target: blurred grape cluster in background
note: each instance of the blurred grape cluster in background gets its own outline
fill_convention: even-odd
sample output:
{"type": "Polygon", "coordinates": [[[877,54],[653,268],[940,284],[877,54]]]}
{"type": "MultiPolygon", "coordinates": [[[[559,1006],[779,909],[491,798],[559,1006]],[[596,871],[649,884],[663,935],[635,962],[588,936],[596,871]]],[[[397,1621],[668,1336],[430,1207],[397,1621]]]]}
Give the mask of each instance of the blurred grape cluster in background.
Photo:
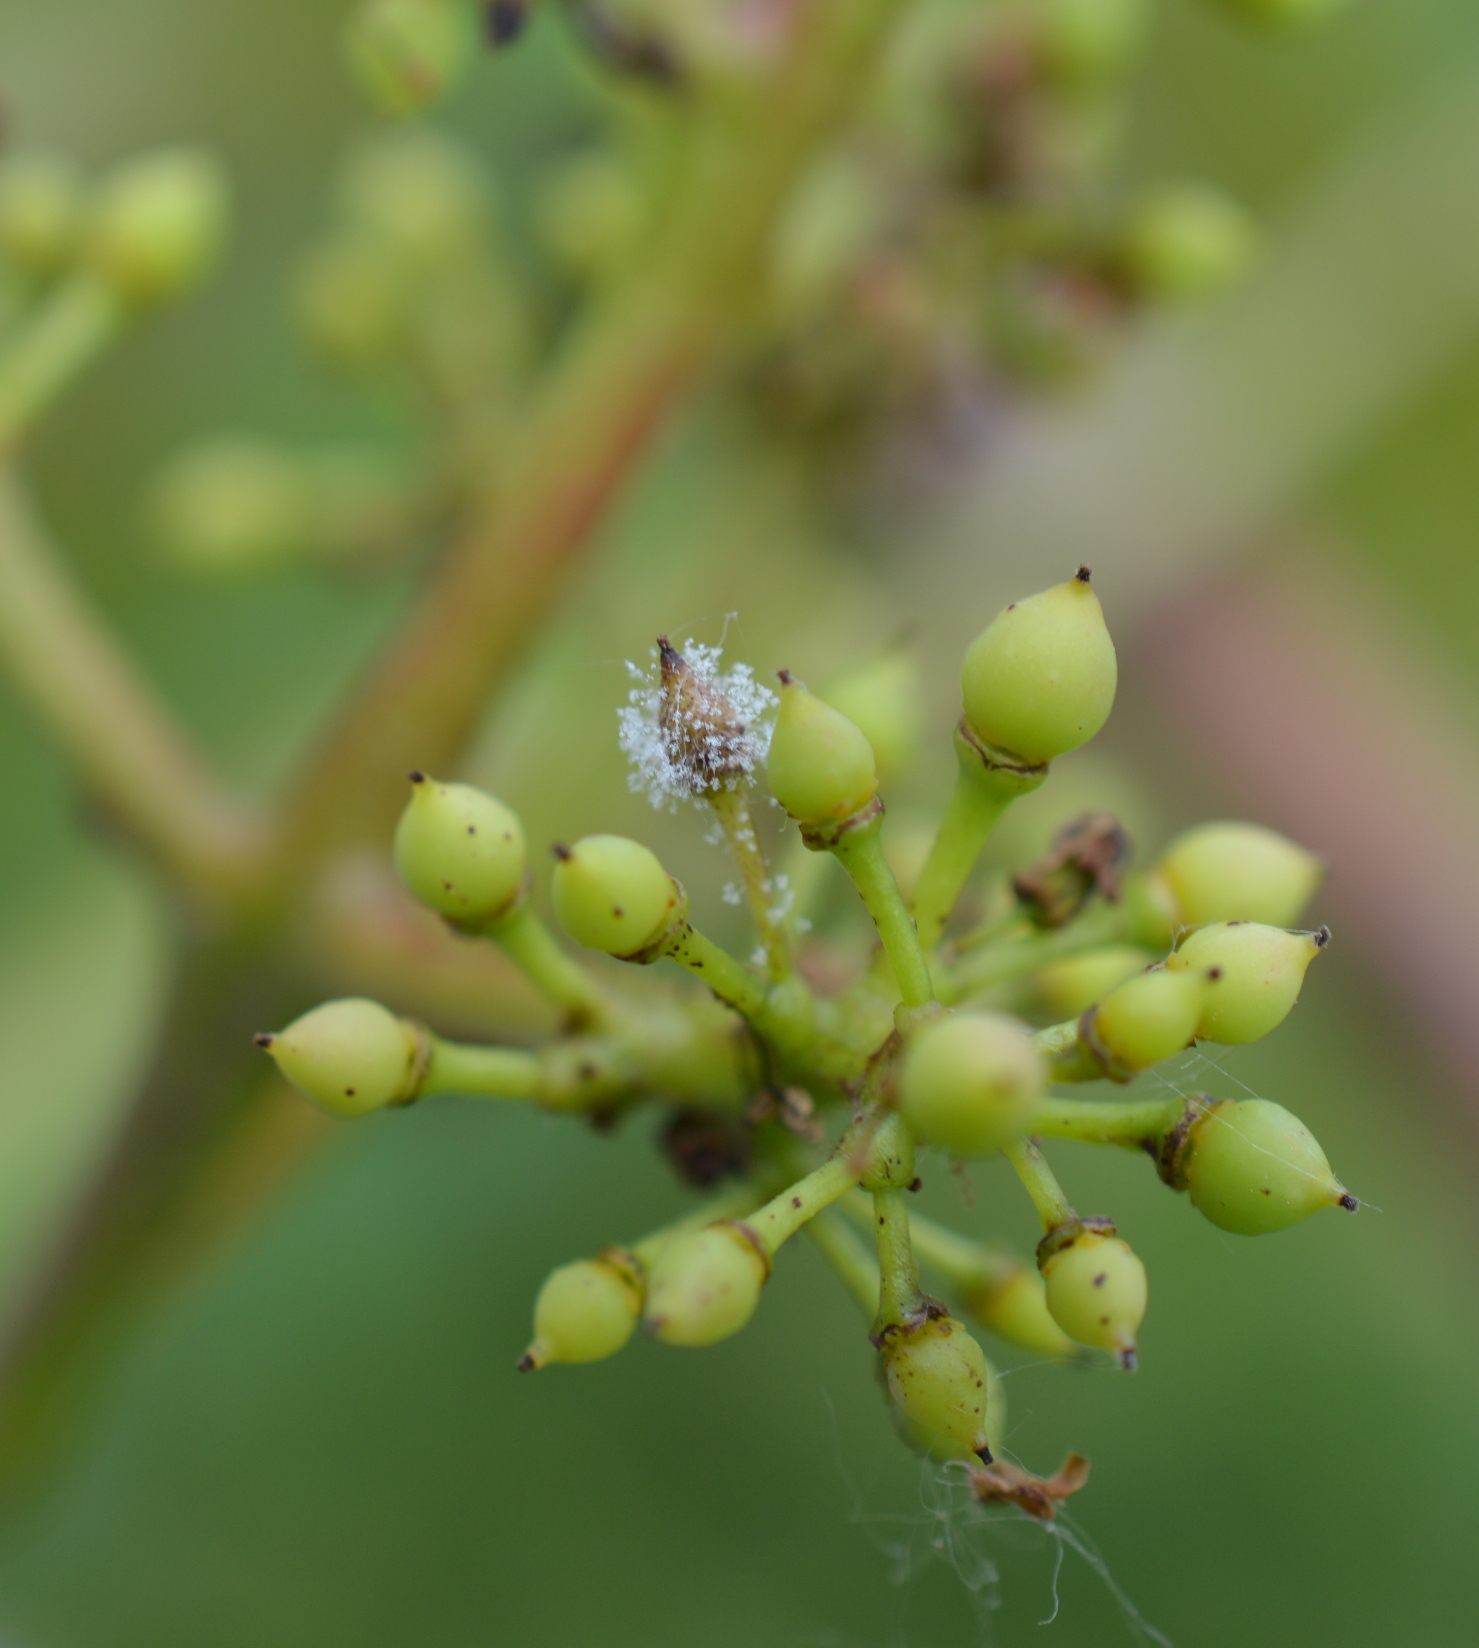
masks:
{"type": "MultiPolygon", "coordinates": [[[[925,672],[932,728],[950,727],[962,646],[1001,603],[1091,565],[1120,651],[1123,685],[1108,731],[1014,817],[992,852],[1019,864],[1077,807],[1115,810],[1146,853],[1199,816],[1261,818],[1326,855],[1332,954],[1275,1042],[1189,1060],[1186,1081],[1225,1097],[1249,1089],[1298,1111],[1367,1210],[1250,1244],[1186,1217],[1141,1162],[1063,1152],[1079,1205],[1112,1204],[1154,1279],[1136,1379],[1052,1366],[1011,1375],[1012,1450],[1044,1470],[1075,1447],[1095,1461],[1073,1516],[1127,1596],[1177,1644],[1472,1643],[1479,1624],[1467,1539],[1479,1440],[1470,1392],[1479,1337],[1474,1032],[1479,986],[1479,12],[1457,0],[1358,0],[1316,30],[1260,31],[1206,0],[1159,0],[1134,67],[1114,171],[1126,191],[1204,179],[1247,207],[1260,232],[1248,279],[1203,303],[1132,318],[1124,248],[1052,292],[1004,292],[991,348],[1033,391],[998,393],[912,332],[938,313],[886,265],[853,299],[878,323],[861,359],[810,312],[808,247],[797,242],[792,323],[665,433],[480,734],[467,774],[517,805],[535,843],[605,828],[641,833],[694,890],[719,885],[700,833],[629,794],[615,734],[627,673],[663,629],[820,678],[907,633],[925,672]],[[914,435],[879,446],[866,420],[905,408],[914,435]]],[[[697,1361],[643,1342],[599,1372],[516,1378],[532,1292],[551,1266],[683,1205],[637,1117],[609,1137],[536,1115],[451,1102],[345,1129],[148,1322],[61,1479],[0,1525],[0,1639],[16,1648],[400,1648],[501,1643],[875,1648],[1029,1639],[1051,1607],[1059,1547],[1045,1530],[969,1522],[918,1462],[877,1444],[878,1398],[866,1361],[835,1354],[857,1327],[810,1251],[790,1263],[750,1332],[697,1361]]],[[[404,606],[447,499],[406,408],[428,389],[338,373],[301,344],[324,284],[356,279],[350,220],[374,122],[343,69],[344,0],[0,0],[0,87],[8,145],[65,151],[90,169],[151,145],[197,143],[221,155],[238,199],[228,256],[203,291],[132,335],[51,414],[30,455],[38,500],[89,591],[223,771],[250,792],[276,783],[404,606]],[[201,516],[233,484],[251,504],[201,516]]],[[[18,701],[0,693],[0,1301],[12,1306],[104,1144],[149,1048],[168,981],[166,921],[137,867],[112,847],[18,701]]],[[[620,179],[595,158],[603,105],[569,30],[537,12],[517,53],[483,53],[440,124],[487,160],[510,285],[554,328],[629,210],[620,179]]],[[[470,335],[518,377],[522,333],[503,289],[449,278],[423,313],[449,428],[470,335]]],[[[1081,1553],[1065,1553],[1056,1642],[1130,1641],[1127,1617],[1081,1553]]],[[[997,1164],[975,1173],[974,1208],[941,1173],[924,1198],[965,1225],[1001,1224],[997,1164]]],[[[950,767],[943,729],[900,801],[938,804],[950,767]]],[[[393,993],[386,958],[368,949],[338,959],[367,994],[393,993]]],[[[842,175],[815,214],[840,234],[865,233],[842,175]]],[[[958,298],[960,250],[944,226],[931,275],[958,298]]],[[[348,307],[362,322],[342,351],[374,350],[375,293],[348,307]]],[[[720,936],[743,930],[715,893],[702,914],[720,936]]],[[[1069,157],[1106,133],[1053,133],[1069,157]]],[[[509,1028],[468,997],[469,1028],[509,1028]]]]}

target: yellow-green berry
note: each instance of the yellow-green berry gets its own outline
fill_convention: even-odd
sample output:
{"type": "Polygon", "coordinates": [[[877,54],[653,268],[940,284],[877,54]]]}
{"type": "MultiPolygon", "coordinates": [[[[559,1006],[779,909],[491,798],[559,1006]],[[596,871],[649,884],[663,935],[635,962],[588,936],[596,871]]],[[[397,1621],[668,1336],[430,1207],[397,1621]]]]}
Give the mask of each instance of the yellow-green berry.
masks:
{"type": "Polygon", "coordinates": [[[1039,1273],[1027,1264],[1015,1263],[1009,1268],[1004,1267],[978,1282],[961,1289],[961,1306],[982,1326],[1019,1347],[1047,1356],[1072,1356],[1077,1347],[1049,1313],[1045,1285],[1039,1273]]]}
{"type": "Polygon", "coordinates": [[[344,212],[351,225],[415,268],[426,270],[453,263],[475,246],[491,214],[489,183],[472,155],[458,144],[432,130],[417,128],[394,132],[359,150],[346,172],[340,191],[344,212]]]}
{"type": "Polygon", "coordinates": [[[1136,1365],[1138,1332],[1147,1307],[1148,1285],[1144,1264],[1123,1239],[1092,1230],[1081,1230],[1042,1262],[1047,1307],[1054,1320],[1076,1342],[1110,1351],[1129,1370],[1136,1365]]]}
{"type": "Polygon", "coordinates": [[[1283,1022],[1297,1000],[1308,965],[1329,944],[1329,929],[1312,932],[1291,931],[1253,922],[1213,923],[1190,934],[1164,964],[1170,971],[1217,971],[1222,975],[1208,998],[1195,1031],[1199,1039],[1239,1045],[1260,1039],[1283,1022]]]}
{"type": "Polygon", "coordinates": [[[642,227],[644,200],[632,164],[605,146],[591,149],[565,162],[542,186],[538,207],[537,227],[543,243],[566,272],[580,278],[590,277],[615,264],[635,243],[642,227]]]}
{"type": "Polygon", "coordinates": [[[501,801],[470,785],[438,782],[417,771],[411,774],[412,794],[395,832],[394,855],[398,872],[411,893],[456,926],[469,929],[483,928],[508,911],[523,889],[526,865],[526,844],[519,818],[501,801]]]}
{"type": "Polygon", "coordinates": [[[555,912],[563,928],[578,944],[619,957],[635,957],[658,942],[682,913],[683,893],[650,849],[628,838],[602,834],[583,837],[572,847],[557,847],[552,893],[555,912]]]}
{"type": "Polygon", "coordinates": [[[535,1370],[553,1363],[582,1363],[607,1358],[623,1348],[634,1332],[642,1310],[643,1294],[639,1271],[629,1256],[613,1253],[567,1264],[553,1271],[541,1287],[534,1309],[534,1338],[519,1363],[521,1370],[535,1370]]]}
{"type": "Polygon", "coordinates": [[[1100,1002],[1119,985],[1143,971],[1152,959],[1143,948],[1133,945],[1110,945],[1051,963],[1039,970],[1033,979],[1034,991],[1046,1010],[1060,1018],[1076,1016],[1090,1006],[1100,1002]]]}
{"type": "Polygon", "coordinates": [[[905,771],[915,756],[923,720],[923,695],[916,661],[905,647],[894,647],[836,677],[822,694],[825,701],[856,725],[864,734],[874,754],[878,777],[887,784],[905,771]]]}
{"type": "Polygon", "coordinates": [[[993,1391],[997,1381],[981,1347],[962,1323],[946,1315],[891,1334],[883,1346],[883,1366],[888,1393],[903,1417],[906,1437],[916,1446],[936,1458],[991,1459],[993,1391]]]}
{"type": "Polygon", "coordinates": [[[122,163],[103,179],[87,217],[84,252],[89,267],[130,305],[145,306],[169,300],[198,282],[215,258],[224,239],[227,217],[227,190],[223,171],[210,155],[191,149],[172,149],[148,154],[122,163]]]}
{"type": "Polygon", "coordinates": [[[397,117],[415,114],[437,102],[456,80],[473,55],[475,40],[468,7],[456,0],[364,0],[351,17],[346,31],[345,47],[349,65],[364,94],[383,112],[397,117]]]}
{"type": "Polygon", "coordinates": [[[1357,1204],[1333,1174],[1322,1148],[1301,1121],[1281,1106],[1265,1099],[1226,1101],[1210,1107],[1193,1122],[1175,1159],[1176,1182],[1188,1190],[1193,1205],[1217,1227],[1240,1234],[1255,1235],[1284,1229],[1323,1209],[1338,1206],[1354,1211],[1357,1204]]]}
{"type": "Polygon", "coordinates": [[[53,275],[69,260],[75,247],[82,212],[83,190],[79,172],[71,162],[60,156],[37,153],[14,155],[0,165],[0,259],[31,276],[43,278],[53,275]]]}
{"type": "Polygon", "coordinates": [[[675,1239],[663,1248],[651,1267],[643,1326],[665,1344],[698,1348],[714,1344],[737,1333],[753,1316],[770,1267],[753,1240],[740,1225],[724,1221],[675,1239]]]}
{"type": "Polygon", "coordinates": [[[1006,607],[967,650],[962,670],[962,688],[966,720],[984,743],[1032,763],[1042,763],[1082,745],[1101,729],[1112,707],[1117,681],[1116,655],[1086,567],[1073,579],[1006,607]]]}
{"type": "Polygon", "coordinates": [[[1046,1066],[1027,1029],[1008,1015],[986,1011],[964,1011],[925,1025],[912,1039],[905,1054],[899,1082],[899,1111],[921,1138],[960,1155],[977,1155],[993,1151],[1029,1128],[1046,1081],[1046,1066]]]}
{"type": "Polygon", "coordinates": [[[258,570],[287,561],[302,548],[315,526],[315,491],[313,477],[296,455],[268,442],[244,437],[220,437],[194,446],[177,456],[156,479],[149,511],[166,553],[176,563],[197,572],[226,575],[258,570]]]}
{"type": "Polygon", "coordinates": [[[1159,966],[1141,973],[1112,991],[1091,1014],[1091,1033],[1094,1040],[1124,1072],[1144,1070],[1186,1048],[1194,1038],[1208,1003],[1221,984],[1215,969],[1171,971],[1159,966]]]}
{"type": "Polygon", "coordinates": [[[1256,824],[1226,821],[1202,823],[1176,837],[1160,856],[1154,871],[1170,894],[1180,926],[1195,927],[1231,920],[1256,922],[1277,927],[1289,927],[1300,918],[1324,878],[1325,864],[1314,854],[1278,832],[1256,824]]]}
{"type": "Polygon", "coordinates": [[[362,998],[347,998],[323,1004],[300,1017],[280,1032],[260,1034],[255,1041],[272,1056],[282,1074],[292,1085],[327,1111],[346,1117],[363,1115],[413,1096],[417,1070],[418,1041],[410,1027],[378,1003],[362,998]]]}
{"type": "Polygon", "coordinates": [[[863,731],[839,711],[815,696],[786,672],[781,672],[781,698],[767,760],[767,775],[772,794],[789,815],[807,826],[842,822],[863,810],[874,798],[879,784],[873,749],[863,731]]]}
{"type": "Polygon", "coordinates": [[[339,235],[316,250],[303,267],[296,289],[296,313],[310,344],[335,364],[362,371],[378,368],[395,358],[405,341],[409,304],[405,274],[385,248],[363,233],[339,235]]]}
{"type": "Polygon", "coordinates": [[[1166,185],[1147,192],[1131,208],[1120,230],[1115,260],[1122,278],[1136,295],[1163,301],[1194,301],[1210,297],[1241,280],[1253,263],[1258,238],[1248,214],[1231,198],[1207,184],[1166,185]]]}

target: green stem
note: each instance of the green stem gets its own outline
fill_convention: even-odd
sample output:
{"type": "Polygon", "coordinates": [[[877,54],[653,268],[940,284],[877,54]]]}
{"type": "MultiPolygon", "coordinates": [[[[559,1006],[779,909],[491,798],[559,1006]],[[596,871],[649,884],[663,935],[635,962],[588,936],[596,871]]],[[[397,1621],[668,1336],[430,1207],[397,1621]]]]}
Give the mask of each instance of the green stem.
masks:
{"type": "Polygon", "coordinates": [[[747,968],[685,921],[668,937],[662,954],[691,972],[717,996],[763,1033],[768,1027],[768,1003],[763,985],[747,968]]]}
{"type": "Polygon", "coordinates": [[[1076,1218],[1076,1213],[1037,1146],[1030,1139],[1020,1138],[1002,1148],[1004,1153],[1033,1202],[1045,1231],[1050,1231],[1068,1220],[1076,1218]]]}
{"type": "Polygon", "coordinates": [[[952,1004],[1032,974],[1049,963],[1108,945],[1133,941],[1123,906],[1102,902],[1061,928],[1030,932],[973,949],[949,963],[936,963],[935,970],[941,999],[952,1004]]]}
{"type": "Polygon", "coordinates": [[[542,1098],[543,1079],[540,1060],[537,1055],[520,1050],[457,1044],[434,1037],[431,1041],[431,1055],[418,1097],[450,1093],[533,1101],[542,1098]]]}
{"type": "Polygon", "coordinates": [[[863,1244],[840,1220],[834,1212],[826,1210],[806,1225],[806,1233],[869,1318],[876,1314],[880,1291],[880,1269],[874,1257],[863,1244]]]}
{"type": "Polygon", "coordinates": [[[0,458],[7,454],[38,417],[120,331],[127,310],[111,287],[89,275],[79,273],[58,286],[27,318],[0,356],[0,458]]]}
{"type": "Polygon", "coordinates": [[[873,920],[906,1008],[922,1008],[935,1001],[935,992],[924,951],[912,917],[884,854],[881,838],[883,816],[880,810],[873,818],[855,827],[846,829],[826,845],[850,876],[873,920]]]}
{"type": "Polygon", "coordinates": [[[997,763],[958,727],[955,740],[958,763],[957,781],[916,887],[915,912],[920,941],[929,949],[938,944],[957,901],[999,819],[1013,800],[1039,786],[1046,776],[1047,766],[1026,767],[997,763]]]}
{"type": "Polygon", "coordinates": [[[1141,1149],[1159,1139],[1180,1121],[1187,1104],[1179,1095],[1139,1101],[1110,1102],[1061,1098],[1044,1099],[1032,1122],[1035,1135],[1141,1149]]]}
{"type": "Polygon", "coordinates": [[[707,798],[722,828],[740,874],[741,883],[766,957],[768,974],[774,983],[789,977],[791,967],[784,915],[778,908],[777,894],[764,852],[760,846],[746,787],[738,783],[712,791],[707,798]]]}
{"type": "Polygon", "coordinates": [[[876,1339],[888,1328],[908,1325],[919,1320],[925,1308],[911,1236],[910,1217],[904,1198],[907,1192],[887,1186],[873,1191],[873,1225],[880,1270],[880,1287],[873,1331],[876,1339]]]}
{"type": "Polygon", "coordinates": [[[566,952],[527,899],[521,899],[509,913],[485,929],[537,988],[563,1011],[570,1029],[610,1028],[616,1019],[616,1007],[589,971],[566,952]]]}
{"type": "MultiPolygon", "coordinates": [[[[1017,1271],[1021,1262],[1002,1250],[989,1247],[962,1235],[932,1220],[911,1212],[909,1218],[912,1246],[919,1263],[938,1272],[955,1287],[963,1290],[989,1284],[1017,1271]]],[[[858,1227],[872,1229],[875,1215],[868,1197],[856,1192],[839,1203],[840,1210],[858,1227]]]]}
{"type": "Polygon", "coordinates": [[[746,1224],[768,1256],[773,1256],[780,1246],[809,1221],[857,1184],[867,1166],[867,1152],[854,1149],[856,1129],[851,1129],[839,1143],[832,1157],[820,1167],[780,1192],[746,1220],[746,1224]]]}

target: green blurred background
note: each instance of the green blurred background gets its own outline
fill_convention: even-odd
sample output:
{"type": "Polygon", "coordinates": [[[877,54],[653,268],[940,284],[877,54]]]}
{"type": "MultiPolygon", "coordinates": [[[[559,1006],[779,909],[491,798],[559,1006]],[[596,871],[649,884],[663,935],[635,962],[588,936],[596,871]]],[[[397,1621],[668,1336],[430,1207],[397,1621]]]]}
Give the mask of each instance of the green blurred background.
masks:
{"type": "MultiPolygon", "coordinates": [[[[1370,1209],[1255,1243],[1217,1233],[1162,1190],[1144,1162],[1063,1147],[1063,1172],[1078,1205],[1114,1212],[1154,1279],[1142,1372],[1134,1380],[1037,1367],[1011,1374],[1012,1450],[1042,1471],[1075,1446],[1095,1461],[1074,1521],[1148,1619],[1180,1645],[1471,1643],[1479,1638],[1471,1533],[1479,1308],[1472,1033],[1479,733],[1479,11],[1462,0],[1360,0],[1333,26],[1290,40],[1255,39],[1187,0],[1165,0],[1137,87],[1126,163],[1132,176],[1206,175],[1236,191],[1268,224],[1269,250],[1254,286],[1210,312],[1149,327],[1079,401],[1029,416],[922,521],[828,535],[794,525],[783,477],[736,471],[701,415],[667,442],[486,730],[474,768],[524,811],[534,840],[594,827],[640,829],[712,887],[720,880],[690,820],[653,819],[625,791],[611,733],[630,658],[661,628],[729,643],[758,665],[823,672],[914,621],[944,729],[959,644],[1000,602],[1091,560],[1127,667],[1113,729],[1064,789],[1124,801],[1147,846],[1202,813],[1265,816],[1333,856],[1327,913],[1341,940],[1281,1034],[1204,1075],[1222,1093],[1241,1083],[1298,1111],[1370,1209]],[[549,773],[539,748],[556,720],[570,755],[549,773]]],[[[682,1201],[636,1117],[612,1139],[550,1119],[452,1101],[346,1128],[249,1234],[149,1325],[82,1453],[50,1499],[0,1530],[0,1629],[9,1648],[464,1648],[508,1642],[686,1648],[928,1648],[1037,1639],[1058,1547],[1019,1523],[972,1526],[891,1439],[854,1313],[807,1249],[788,1258],[752,1330],[699,1358],[641,1343],[609,1366],[516,1379],[532,1293],[553,1263],[652,1225],[682,1201]]],[[[362,113],[338,69],[339,0],[0,0],[0,83],[13,132],[98,162],[157,141],[206,141],[230,162],[241,205],[232,257],[208,291],[131,339],[50,420],[34,461],[41,500],[86,582],[170,700],[241,783],[271,783],[398,611],[408,586],[286,572],[245,588],[188,584],[154,562],[139,507],[146,477],[184,439],[220,427],[326,438],[394,426],[302,361],[281,296],[362,113]]],[[[10,1294],[98,1147],[145,1051],[163,987],[167,943],[146,885],[80,821],[61,766],[10,699],[0,694],[0,1280],[10,1294]]],[[[539,25],[525,49],[482,67],[451,113],[517,199],[594,118],[553,30],[539,25]]],[[[1068,1646],[1131,1640],[1126,1618],[1083,1559],[1067,1552],[1053,1639],[1068,1646]]],[[[942,1171],[929,1198],[964,1226],[1032,1241],[1030,1209],[985,1169],[968,1210],[942,1171]]],[[[918,800],[939,796],[940,766],[923,771],[918,800]]]]}

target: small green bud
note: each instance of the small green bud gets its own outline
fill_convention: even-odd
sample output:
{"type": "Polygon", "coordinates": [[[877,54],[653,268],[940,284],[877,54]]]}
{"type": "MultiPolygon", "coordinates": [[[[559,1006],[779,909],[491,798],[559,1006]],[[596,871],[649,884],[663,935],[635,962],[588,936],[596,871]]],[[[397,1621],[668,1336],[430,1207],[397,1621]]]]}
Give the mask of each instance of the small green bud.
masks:
{"type": "Polygon", "coordinates": [[[861,729],[873,751],[877,772],[883,783],[893,782],[914,760],[924,715],[923,694],[916,662],[907,649],[899,645],[881,653],[835,678],[822,695],[825,701],[861,729]]]}
{"type": "Polygon", "coordinates": [[[980,1346],[962,1323],[946,1315],[890,1335],[883,1346],[883,1367],[888,1392],[901,1415],[906,1436],[915,1446],[935,1457],[991,1460],[990,1442],[1001,1431],[992,1418],[1004,1419],[1004,1403],[995,1388],[999,1384],[980,1346]]]}
{"type": "Polygon", "coordinates": [[[578,840],[573,848],[557,847],[552,893],[556,915],[567,933],[579,944],[619,957],[634,957],[658,942],[683,910],[683,893],[651,851],[633,840],[612,835],[591,835],[578,840]]]}
{"type": "Polygon", "coordinates": [[[1217,189],[1202,184],[1167,185],[1144,194],[1130,210],[1120,230],[1115,256],[1117,269],[1133,293],[1156,301],[1196,301],[1210,297],[1241,281],[1254,261],[1257,238],[1251,219],[1241,206],[1217,189]]]}
{"type": "Polygon", "coordinates": [[[977,736],[991,746],[1037,764],[1081,746],[1102,727],[1112,707],[1117,679],[1116,654],[1086,567],[1075,578],[1005,608],[968,648],[961,673],[966,719],[977,736]]]}
{"type": "Polygon", "coordinates": [[[345,48],[349,66],[361,90],[382,113],[402,117],[417,114],[440,100],[470,63],[476,43],[469,9],[457,0],[365,0],[349,19],[345,37],[345,48]]]}
{"type": "Polygon", "coordinates": [[[1322,1209],[1340,1206],[1353,1212],[1358,1205],[1333,1174],[1318,1142],[1300,1120],[1275,1102],[1255,1099],[1223,1102],[1209,1107],[1193,1122],[1175,1159],[1175,1183],[1188,1190],[1193,1204],[1213,1225],[1238,1234],[1255,1235],[1285,1229],[1322,1209]]]}
{"type": "Polygon", "coordinates": [[[1144,1264],[1125,1241],[1116,1236],[1084,1228],[1041,1262],[1047,1307],[1055,1321],[1077,1342],[1111,1351],[1127,1369],[1135,1368],[1137,1353],[1137,1335],[1147,1307],[1148,1285],[1144,1264]]]}
{"type": "Polygon", "coordinates": [[[1258,923],[1234,921],[1211,924],[1190,934],[1164,964],[1170,972],[1219,970],[1221,976],[1204,1009],[1195,1031],[1198,1038],[1232,1045],[1256,1041],[1280,1025],[1297,1001],[1308,964],[1329,944],[1328,927],[1315,932],[1290,931],[1258,923]]]}
{"type": "Polygon", "coordinates": [[[172,299],[199,281],[217,255],[226,231],[228,200],[224,174],[215,159],[200,151],[181,148],[159,151],[124,162],[104,178],[88,215],[84,248],[87,261],[96,274],[130,304],[141,307],[172,299]]]}
{"type": "Polygon", "coordinates": [[[580,1363],[604,1359],[621,1350],[632,1336],[641,1313],[644,1294],[640,1274],[631,1258],[614,1251],[593,1259],[577,1261],[555,1269],[545,1281],[536,1300],[534,1312],[534,1338],[518,1365],[522,1371],[536,1370],[552,1363],[580,1363]]]}
{"type": "Polygon", "coordinates": [[[359,997],[326,1002],[296,1020],[281,1032],[259,1034],[255,1041],[273,1057],[283,1075],[294,1087],[331,1113],[348,1117],[363,1115],[413,1095],[420,1047],[411,1028],[378,1003],[359,997]]]}
{"type": "Polygon", "coordinates": [[[912,1038],[904,1057],[899,1086],[899,1111],[921,1138],[962,1156],[992,1152],[1028,1128],[1046,1081],[1046,1066],[1025,1027],[1007,1015],[985,1011],[964,1011],[926,1025],[912,1038]]]}
{"type": "Polygon", "coordinates": [[[440,783],[419,772],[411,773],[412,793],[395,832],[394,853],[397,870],[410,892],[459,928],[481,929],[506,912],[523,890],[526,866],[526,843],[519,818],[499,800],[467,784],[440,783]]]}
{"type": "Polygon", "coordinates": [[[1186,1048],[1192,1042],[1209,1000],[1221,983],[1214,969],[1171,971],[1159,966],[1141,973],[1112,991],[1094,1011],[1090,1020],[1092,1038],[1121,1070],[1132,1072],[1146,1069],[1186,1048]]]}
{"type": "Polygon", "coordinates": [[[1324,878],[1325,866],[1319,858],[1280,833],[1256,824],[1220,821],[1202,824],[1177,836],[1162,853],[1155,870],[1173,900],[1180,926],[1197,927],[1232,919],[1286,928],[1299,919],[1324,878]]]}
{"type": "Polygon", "coordinates": [[[752,1318],[769,1273],[769,1264],[750,1235],[737,1223],[722,1222],[674,1240],[664,1247],[651,1267],[643,1326],[664,1343],[697,1348],[714,1344],[737,1333],[752,1318]]]}
{"type": "Polygon", "coordinates": [[[1100,1002],[1119,985],[1143,971],[1152,958],[1140,947],[1133,945],[1110,945],[1051,963],[1038,971],[1033,980],[1034,989],[1044,1008],[1056,1017],[1064,1019],[1080,1014],[1089,1007],[1100,1002]]]}
{"type": "MultiPolygon", "coordinates": [[[[1014,1345],[1047,1356],[1073,1356],[1077,1347],[1049,1313],[1045,1285],[1039,1273],[1027,1264],[1015,1263],[975,1285],[962,1289],[961,1305],[981,1325],[1014,1345]]],[[[993,1441],[999,1433],[992,1430],[993,1441]]]]}
{"type": "Polygon", "coordinates": [[[1143,39],[1147,12],[1146,0],[1047,0],[1042,8],[1040,44],[1050,76],[1073,89],[1097,87],[1123,73],[1132,61],[1143,39]]]}
{"type": "Polygon", "coordinates": [[[288,561],[302,548],[314,528],[315,506],[313,479],[295,455],[271,443],[250,438],[222,437],[195,445],[175,458],[155,481],[149,514],[171,560],[198,572],[230,573],[254,570],[288,561]]]}
{"type": "Polygon", "coordinates": [[[340,185],[342,205],[349,222],[399,258],[420,269],[434,269],[458,261],[475,248],[488,223],[492,205],[488,181],[473,155],[460,145],[430,130],[419,128],[392,132],[357,151],[340,185]]]}
{"type": "Polygon", "coordinates": [[[818,825],[841,822],[862,811],[874,798],[879,784],[873,751],[865,734],[848,718],[814,695],[783,670],[781,698],[767,760],[768,781],[773,795],[788,814],[803,824],[818,825]]]}
{"type": "Polygon", "coordinates": [[[27,274],[44,279],[56,273],[69,259],[75,247],[83,208],[83,189],[80,175],[70,161],[58,156],[37,153],[16,155],[0,165],[0,258],[27,274]]]}

